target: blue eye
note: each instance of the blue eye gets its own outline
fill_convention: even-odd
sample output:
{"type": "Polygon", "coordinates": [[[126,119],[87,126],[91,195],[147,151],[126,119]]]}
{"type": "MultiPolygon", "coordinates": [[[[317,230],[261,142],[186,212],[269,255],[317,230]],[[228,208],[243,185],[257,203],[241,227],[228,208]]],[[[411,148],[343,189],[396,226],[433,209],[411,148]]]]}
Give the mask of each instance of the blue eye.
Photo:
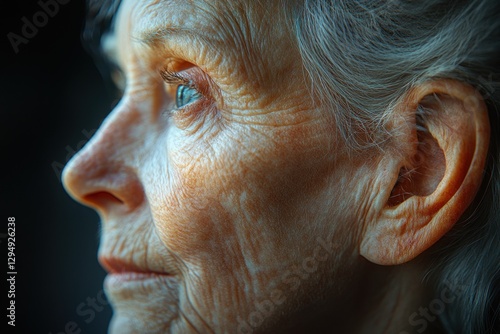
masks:
{"type": "Polygon", "coordinates": [[[194,88],[186,85],[180,85],[177,87],[176,98],[176,106],[177,108],[181,108],[186,105],[195,101],[201,96],[199,92],[194,88]]]}

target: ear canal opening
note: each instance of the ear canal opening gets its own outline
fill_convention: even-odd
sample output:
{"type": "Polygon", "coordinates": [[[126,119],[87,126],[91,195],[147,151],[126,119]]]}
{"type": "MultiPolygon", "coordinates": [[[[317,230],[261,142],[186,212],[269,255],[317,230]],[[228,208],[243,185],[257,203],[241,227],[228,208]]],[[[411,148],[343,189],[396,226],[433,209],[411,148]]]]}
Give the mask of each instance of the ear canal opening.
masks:
{"type": "Polygon", "coordinates": [[[416,117],[416,122],[417,146],[415,154],[410,158],[407,164],[400,169],[398,179],[394,187],[388,200],[388,206],[394,206],[399,205],[408,199],[413,196],[427,196],[433,193],[444,176],[446,165],[444,153],[438,142],[426,126],[426,119],[432,116],[433,111],[419,105],[416,117]]]}

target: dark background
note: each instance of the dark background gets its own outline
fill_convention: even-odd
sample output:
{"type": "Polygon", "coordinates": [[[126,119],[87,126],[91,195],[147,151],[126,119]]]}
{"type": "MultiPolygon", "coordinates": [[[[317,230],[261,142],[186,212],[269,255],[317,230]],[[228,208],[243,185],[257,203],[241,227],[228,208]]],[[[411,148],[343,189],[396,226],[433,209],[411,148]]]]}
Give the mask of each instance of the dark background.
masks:
{"type": "Polygon", "coordinates": [[[15,329],[7,325],[7,285],[2,285],[3,303],[2,328],[9,328],[9,333],[105,333],[112,313],[110,306],[97,300],[105,274],[97,262],[99,219],[97,214],[73,201],[65,192],[60,181],[60,168],[90,137],[85,134],[94,131],[117,101],[113,91],[104,82],[92,59],[83,48],[81,38],[85,14],[84,0],[71,0],[66,4],[61,4],[57,13],[38,28],[38,32],[24,44],[20,44],[17,55],[8,38],[9,31],[22,36],[23,16],[33,23],[33,16],[42,9],[36,0],[2,2],[0,10],[2,29],[0,86],[1,144],[1,216],[0,245],[2,252],[2,277],[7,277],[7,217],[16,217],[16,272],[15,296],[16,308],[15,329]],[[87,304],[96,301],[94,308],[87,304]]]}

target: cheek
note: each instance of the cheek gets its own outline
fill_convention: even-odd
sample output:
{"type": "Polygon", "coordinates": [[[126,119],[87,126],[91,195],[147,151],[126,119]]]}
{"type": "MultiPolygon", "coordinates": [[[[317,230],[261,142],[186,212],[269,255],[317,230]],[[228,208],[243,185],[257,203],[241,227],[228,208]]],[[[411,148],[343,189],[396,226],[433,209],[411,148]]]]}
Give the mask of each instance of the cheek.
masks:
{"type": "Polygon", "coordinates": [[[160,237],[168,249],[177,255],[185,265],[197,268],[201,267],[232,271],[250,261],[256,265],[274,267],[280,252],[276,250],[278,239],[281,243],[284,228],[303,211],[306,200],[321,189],[326,179],[329,163],[326,152],[329,145],[324,134],[324,128],[315,124],[275,128],[270,127],[252,128],[247,125],[240,125],[211,136],[210,140],[194,140],[180,136],[170,140],[170,149],[157,154],[154,166],[150,169],[161,175],[151,179],[151,192],[148,196],[160,237]]]}
{"type": "Polygon", "coordinates": [[[206,263],[207,259],[218,256],[225,244],[221,236],[230,236],[234,234],[233,227],[230,223],[231,219],[220,205],[220,194],[224,192],[225,185],[221,180],[230,172],[230,166],[221,167],[219,163],[221,159],[220,152],[208,147],[207,142],[199,139],[194,140],[190,137],[176,136],[183,131],[176,131],[155,148],[156,153],[152,155],[147,169],[151,171],[146,178],[148,183],[146,191],[156,228],[159,236],[164,244],[177,258],[180,267],[194,269],[206,263]]]}

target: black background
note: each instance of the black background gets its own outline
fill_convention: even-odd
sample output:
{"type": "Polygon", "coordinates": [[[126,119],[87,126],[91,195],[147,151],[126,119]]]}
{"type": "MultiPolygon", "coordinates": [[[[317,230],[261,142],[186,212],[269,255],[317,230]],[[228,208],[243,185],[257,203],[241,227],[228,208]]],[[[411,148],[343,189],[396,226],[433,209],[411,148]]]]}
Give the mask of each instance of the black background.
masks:
{"type": "MultiPolygon", "coordinates": [[[[19,52],[15,52],[7,35],[11,32],[22,36],[23,16],[32,23],[34,15],[42,10],[37,0],[3,1],[0,5],[1,38],[0,103],[1,162],[0,207],[0,248],[2,252],[2,309],[3,333],[25,333],[62,334],[105,333],[112,314],[110,306],[97,301],[105,274],[97,261],[99,218],[94,211],[75,202],[65,192],[60,180],[61,167],[82,147],[117,102],[116,94],[104,81],[93,60],[84,49],[81,39],[85,15],[85,0],[71,0],[66,4],[60,5],[57,13],[38,28],[38,32],[24,44],[19,45],[19,52]],[[6,284],[7,272],[7,217],[16,217],[16,239],[15,329],[7,325],[8,288],[6,284]],[[94,300],[97,310],[87,305],[94,300]]],[[[52,2],[56,0],[39,0],[43,2],[52,2]]]]}
{"type": "MultiPolygon", "coordinates": [[[[8,325],[9,333],[105,333],[112,313],[110,306],[96,301],[98,311],[91,311],[87,298],[96,298],[101,289],[105,273],[97,261],[99,219],[97,214],[73,201],[65,192],[60,181],[60,168],[88,139],[87,133],[96,129],[117,101],[103,80],[92,59],[83,48],[81,38],[85,14],[84,0],[70,0],[67,4],[61,5],[57,14],[50,18],[26,44],[21,44],[16,55],[8,37],[9,31],[22,36],[23,16],[33,23],[33,15],[42,10],[37,1],[5,1],[0,5],[2,32],[0,105],[1,121],[1,215],[3,236],[1,240],[3,277],[7,277],[7,217],[16,218],[16,276],[15,292],[16,314],[15,329],[8,325]]],[[[7,285],[2,285],[4,299],[2,320],[7,326],[7,285]]]]}

